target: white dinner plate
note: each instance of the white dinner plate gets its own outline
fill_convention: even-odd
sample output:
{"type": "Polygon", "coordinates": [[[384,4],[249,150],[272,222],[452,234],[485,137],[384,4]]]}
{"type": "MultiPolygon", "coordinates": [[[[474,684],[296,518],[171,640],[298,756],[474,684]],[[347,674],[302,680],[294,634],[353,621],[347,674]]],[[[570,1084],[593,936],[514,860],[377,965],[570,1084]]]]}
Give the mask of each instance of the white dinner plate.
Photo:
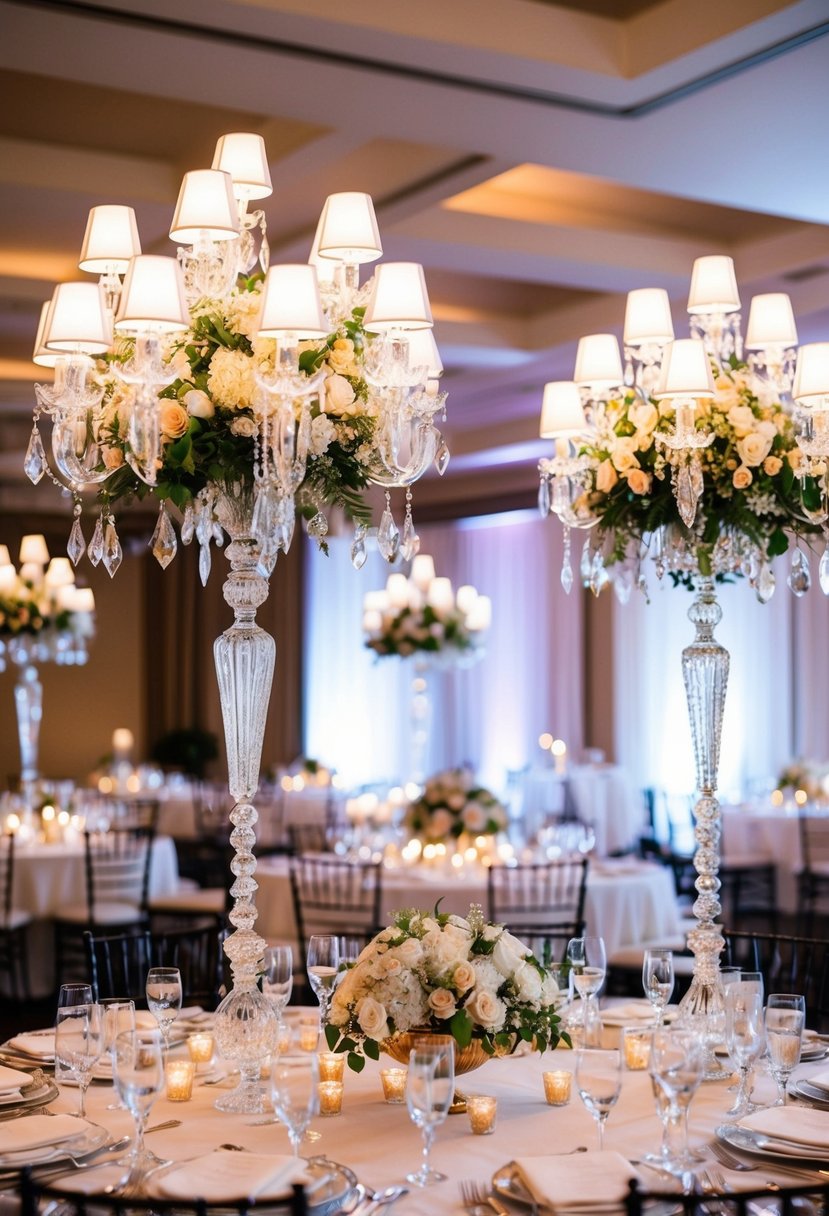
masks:
{"type": "Polygon", "coordinates": [[[717,1127],[715,1131],[716,1136],[730,1146],[744,1153],[763,1157],[772,1160],[791,1163],[801,1161],[825,1163],[828,1154],[804,1145],[791,1144],[769,1137],[759,1135],[735,1124],[725,1124],[717,1127]]]}
{"type": "Polygon", "coordinates": [[[0,1154],[0,1168],[19,1168],[25,1165],[34,1165],[54,1161],[59,1161],[69,1156],[80,1156],[104,1145],[111,1138],[108,1129],[97,1125],[92,1125],[89,1130],[78,1136],[74,1136],[56,1145],[47,1145],[37,1149],[22,1150],[11,1153],[0,1154]]]}
{"type": "Polygon", "coordinates": [[[59,1089],[52,1079],[43,1074],[42,1070],[36,1070],[32,1075],[32,1082],[28,1085],[23,1086],[19,1097],[12,1102],[4,1103],[0,1108],[0,1121],[6,1118],[16,1117],[23,1109],[47,1105],[59,1096],[59,1089]]]}
{"type": "Polygon", "coordinates": [[[811,1102],[818,1103],[823,1106],[829,1107],[829,1089],[811,1084],[807,1079],[802,1079],[791,1083],[790,1090],[796,1096],[801,1097],[811,1102]]]}
{"type": "MultiPolygon", "coordinates": [[[[321,1156],[308,1159],[306,1166],[307,1180],[305,1184],[309,1211],[313,1212],[315,1216],[327,1216],[340,1212],[347,1199],[357,1185],[357,1179],[353,1171],[344,1165],[321,1156]]],[[[181,1166],[183,1162],[173,1162],[168,1166],[157,1171],[154,1178],[159,1179],[166,1173],[170,1173],[181,1166]]],[[[150,1184],[151,1197],[158,1197],[158,1186],[150,1184]]],[[[262,1205],[274,1202],[273,1200],[261,1200],[262,1205]]]]}

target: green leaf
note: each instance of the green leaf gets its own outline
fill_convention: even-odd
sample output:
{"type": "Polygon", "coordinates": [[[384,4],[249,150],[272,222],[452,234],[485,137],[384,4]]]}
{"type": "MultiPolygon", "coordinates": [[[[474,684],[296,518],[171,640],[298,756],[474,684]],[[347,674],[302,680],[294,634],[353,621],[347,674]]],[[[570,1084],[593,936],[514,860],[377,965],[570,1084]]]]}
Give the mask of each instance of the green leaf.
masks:
{"type": "Polygon", "coordinates": [[[786,552],[789,544],[787,536],[780,528],[776,528],[771,534],[767,547],[767,553],[768,557],[778,556],[786,552]]]}
{"type": "Polygon", "coordinates": [[[449,1029],[456,1042],[462,1048],[468,1046],[472,1038],[473,1024],[471,1018],[465,1009],[458,1009],[449,1022],[449,1029]]]}
{"type": "Polygon", "coordinates": [[[325,1027],[325,1035],[326,1041],[330,1050],[333,1051],[340,1038],[340,1031],[337,1027],[329,1023],[325,1027]]]}
{"type": "Polygon", "coordinates": [[[350,1052],[355,1052],[358,1046],[357,1042],[351,1037],[344,1037],[342,1041],[341,1049],[350,1052]]]}
{"type": "Polygon", "coordinates": [[[375,1061],[379,1060],[380,1049],[378,1043],[374,1040],[370,1038],[366,1038],[363,1043],[363,1050],[365,1055],[369,1058],[375,1061]]]}
{"type": "Polygon", "coordinates": [[[347,1059],[348,1066],[354,1072],[359,1073],[365,1068],[365,1059],[364,1057],[353,1052],[349,1052],[347,1059]]]}

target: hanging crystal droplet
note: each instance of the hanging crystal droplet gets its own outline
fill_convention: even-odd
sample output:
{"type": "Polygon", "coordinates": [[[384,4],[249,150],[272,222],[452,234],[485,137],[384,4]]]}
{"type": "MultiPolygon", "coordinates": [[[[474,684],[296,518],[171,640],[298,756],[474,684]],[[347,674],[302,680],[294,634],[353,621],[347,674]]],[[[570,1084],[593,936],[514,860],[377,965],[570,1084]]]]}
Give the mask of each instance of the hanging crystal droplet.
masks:
{"type": "Polygon", "coordinates": [[[697,506],[697,497],[691,464],[685,463],[676,472],[675,493],[677,505],[680,516],[687,527],[691,528],[694,522],[697,506]]]}
{"type": "Polygon", "coordinates": [[[265,232],[263,232],[260,244],[259,257],[259,262],[262,269],[263,273],[267,275],[270,261],[270,253],[269,244],[265,232]]]}
{"type": "Polygon", "coordinates": [[[206,586],[209,578],[211,567],[211,555],[209,543],[203,543],[200,545],[199,560],[199,575],[203,586],[206,586]]]}
{"type": "Polygon", "coordinates": [[[104,537],[103,563],[110,577],[114,576],[120,566],[123,555],[121,546],[114,523],[110,520],[105,527],[104,537]]]}
{"type": "Polygon", "coordinates": [[[400,548],[401,554],[406,561],[410,561],[416,556],[420,549],[420,539],[415,530],[411,514],[407,513],[405,520],[400,548]]]}
{"type": "Polygon", "coordinates": [[[618,602],[623,606],[627,605],[631,597],[634,581],[632,572],[628,569],[622,569],[613,580],[613,588],[618,602]]]}
{"type": "Polygon", "coordinates": [[[593,594],[597,597],[609,581],[609,577],[605,568],[601,553],[597,552],[593,560],[590,574],[589,585],[593,594]]]}
{"type": "Polygon", "coordinates": [[[787,580],[789,588],[796,596],[800,597],[807,593],[811,585],[811,578],[807,555],[797,547],[792,558],[791,569],[787,580]]]}
{"type": "Polygon", "coordinates": [[[572,589],[574,581],[574,577],[571,562],[568,554],[563,561],[560,573],[560,579],[563,590],[569,595],[572,589]]]}
{"type": "Polygon", "coordinates": [[[387,505],[383,512],[377,536],[378,549],[383,557],[391,564],[397,556],[400,538],[398,529],[389,506],[387,505]]]}
{"type": "Polygon", "coordinates": [[[355,530],[354,538],[352,542],[350,553],[351,561],[354,568],[358,570],[362,569],[366,562],[367,558],[367,552],[365,542],[365,528],[360,524],[355,530]]]}
{"type": "Polygon", "coordinates": [[[318,511],[308,522],[307,527],[308,534],[318,540],[322,540],[327,536],[329,529],[328,521],[326,517],[322,512],[318,511]]]}
{"type": "Polygon", "coordinates": [[[829,544],[822,555],[819,566],[819,584],[824,595],[829,595],[829,544]]]}
{"type": "Polygon", "coordinates": [[[265,577],[270,577],[276,565],[279,551],[279,547],[274,541],[270,541],[262,547],[257,565],[257,570],[265,577]]]}
{"type": "Polygon", "coordinates": [[[551,503],[551,498],[549,481],[546,477],[542,477],[540,481],[538,495],[538,509],[542,519],[546,519],[550,513],[551,503]]]}
{"type": "Polygon", "coordinates": [[[35,424],[32,431],[24,460],[23,470],[33,484],[37,485],[48,468],[48,464],[39,430],[35,424]]]}
{"type": "Polygon", "coordinates": [[[188,502],[185,509],[183,519],[180,530],[180,535],[182,544],[189,545],[193,538],[195,530],[195,514],[193,508],[192,502],[188,502]]]}
{"type": "Polygon", "coordinates": [[[756,581],[756,596],[759,601],[764,604],[770,601],[774,593],[776,586],[776,578],[771,566],[767,563],[763,563],[759,569],[756,581]]]}
{"type": "Polygon", "coordinates": [[[150,542],[151,552],[164,570],[177,554],[177,541],[174,528],[164,505],[162,504],[157,520],[155,529],[150,542]]]}
{"type": "Polygon", "coordinates": [[[579,573],[582,584],[585,588],[589,588],[592,570],[592,561],[590,551],[589,541],[585,541],[582,550],[579,567],[579,573]]]}
{"type": "Polygon", "coordinates": [[[67,554],[76,567],[79,563],[86,550],[86,544],[80,522],[79,518],[75,517],[67,544],[67,554]]]}
{"type": "Polygon", "coordinates": [[[89,558],[93,565],[96,566],[100,563],[104,553],[103,517],[99,516],[94,529],[92,537],[87,550],[89,558]]]}
{"type": "Polygon", "coordinates": [[[450,452],[445,442],[442,438],[434,458],[434,463],[438,473],[442,476],[444,475],[448,466],[450,459],[450,452]]]}

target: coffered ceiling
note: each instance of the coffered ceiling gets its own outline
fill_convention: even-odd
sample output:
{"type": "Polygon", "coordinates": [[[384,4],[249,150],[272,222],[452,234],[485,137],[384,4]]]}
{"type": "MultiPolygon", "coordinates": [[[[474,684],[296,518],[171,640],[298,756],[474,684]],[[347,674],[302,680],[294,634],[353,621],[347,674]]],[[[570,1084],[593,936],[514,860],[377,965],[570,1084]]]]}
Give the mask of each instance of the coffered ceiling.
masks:
{"type": "Polygon", "coordinates": [[[570,377],[579,334],[621,328],[625,293],[635,286],[662,285],[670,291],[680,332],[692,259],[710,251],[733,254],[745,302],[758,290],[787,289],[793,298],[803,340],[829,338],[829,7],[827,0],[775,3],[770,0],[592,0],[588,3],[513,0],[366,0],[350,7],[327,0],[0,0],[0,510],[66,509],[51,487],[32,488],[21,474],[35,380],[40,373],[29,361],[39,308],[57,280],[73,277],[88,209],[100,201],[134,204],[145,251],[174,252],[166,236],[182,172],[209,164],[217,136],[228,130],[255,130],[266,138],[275,190],[265,205],[273,261],[305,259],[325,194],[342,189],[368,190],[375,199],[386,258],[421,261],[426,270],[450,396],[447,432],[454,457],[445,478],[425,481],[416,497],[434,509],[481,495],[528,502],[534,493],[538,409],[544,380],[570,377]]]}

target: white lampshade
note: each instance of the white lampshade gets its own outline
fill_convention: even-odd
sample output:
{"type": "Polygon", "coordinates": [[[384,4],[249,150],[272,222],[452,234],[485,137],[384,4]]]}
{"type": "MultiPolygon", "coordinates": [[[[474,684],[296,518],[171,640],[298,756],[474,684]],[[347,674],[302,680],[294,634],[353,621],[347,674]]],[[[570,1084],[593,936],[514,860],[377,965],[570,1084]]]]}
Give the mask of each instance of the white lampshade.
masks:
{"type": "Polygon", "coordinates": [[[126,273],[130,259],[141,254],[141,249],[134,209],[124,205],[107,204],[93,207],[89,213],[80,256],[79,268],[84,271],[97,274],[104,274],[111,270],[120,275],[126,273]]]}
{"type": "Polygon", "coordinates": [[[458,590],[456,596],[456,605],[459,612],[466,616],[472,611],[479,597],[477,590],[473,585],[462,585],[458,590]]]}
{"type": "Polygon", "coordinates": [[[273,190],[265,146],[262,136],[254,133],[230,133],[220,137],[217,143],[211,169],[227,172],[231,177],[234,196],[241,200],[261,199],[270,196],[273,190]]]}
{"type": "Polygon", "coordinates": [[[51,306],[51,300],[42,303],[34,347],[32,359],[35,364],[49,368],[53,368],[61,356],[55,352],[47,350],[45,344],[48,329],[49,313],[51,306]]]}
{"type": "Polygon", "coordinates": [[[20,566],[19,575],[21,583],[30,584],[36,588],[40,588],[43,580],[43,565],[34,561],[29,561],[24,563],[20,566]]]}
{"type": "Polygon", "coordinates": [[[454,606],[454,595],[451,582],[448,577],[437,577],[432,580],[426,594],[426,601],[436,612],[451,611],[454,606]]]}
{"type": "Polygon", "coordinates": [[[259,337],[282,338],[291,335],[299,339],[317,339],[327,336],[328,331],[323,316],[315,267],[305,264],[283,264],[271,266],[268,270],[263,289],[258,333],[259,337]]]}
{"type": "Polygon", "coordinates": [[[13,594],[17,588],[18,576],[14,565],[9,562],[0,563],[0,596],[13,594]]]}
{"type": "Polygon", "coordinates": [[[3,544],[0,544],[0,566],[4,566],[11,563],[10,553],[7,545],[3,544]]]}
{"type": "Polygon", "coordinates": [[[418,590],[425,593],[435,577],[435,566],[433,556],[423,553],[419,553],[412,559],[410,578],[418,590]]]}
{"type": "Polygon", "coordinates": [[[583,434],[586,428],[586,422],[579,389],[574,381],[556,381],[547,383],[544,387],[540,428],[540,437],[545,438],[563,438],[583,434]]]}
{"type": "Polygon", "coordinates": [[[593,334],[581,338],[578,345],[574,377],[574,383],[590,388],[607,389],[622,386],[624,382],[624,377],[618,341],[613,334],[593,334]]]}
{"type": "Polygon", "coordinates": [[[633,290],[628,293],[626,305],[623,339],[625,346],[633,347],[654,344],[663,345],[674,339],[674,331],[668,294],[666,290],[659,288],[643,288],[633,290]]]}
{"type": "Polygon", "coordinates": [[[707,255],[696,259],[694,263],[687,309],[690,314],[727,313],[740,310],[740,304],[733,259],[724,255],[707,255]]]}
{"type": "Polygon", "coordinates": [[[181,266],[175,258],[157,255],[142,255],[133,259],[127,272],[114,325],[117,331],[132,333],[167,333],[185,329],[190,325],[181,266]]]}
{"type": "Polygon", "coordinates": [[[829,342],[807,343],[799,348],[792,395],[795,401],[804,406],[820,404],[823,399],[829,397],[829,342]]]}
{"type": "Polygon", "coordinates": [[[79,282],[58,284],[54,292],[47,320],[48,332],[45,339],[46,350],[61,352],[78,352],[90,355],[104,354],[112,342],[111,323],[107,309],[103,290],[99,283],[79,282]]]}
{"type": "Polygon", "coordinates": [[[388,607],[388,598],[385,589],[381,590],[371,591],[365,594],[363,602],[364,611],[375,611],[382,614],[388,607]]]}
{"type": "Polygon", "coordinates": [[[53,557],[49,563],[45,576],[46,587],[55,588],[73,584],[75,580],[73,567],[69,559],[64,557],[53,557]]]}
{"type": "Polygon", "coordinates": [[[171,239],[193,245],[201,235],[212,241],[221,241],[238,238],[239,234],[239,219],[233,192],[233,183],[229,173],[214,169],[185,172],[180,191],[173,220],[169,233],[171,239]]]}
{"type": "Polygon", "coordinates": [[[492,607],[490,597],[482,595],[477,598],[468,615],[466,623],[468,629],[473,632],[482,632],[490,628],[492,617],[492,607]]]}
{"type": "Polygon", "coordinates": [[[761,349],[773,346],[792,347],[797,346],[798,336],[790,297],[785,293],[768,293],[754,296],[751,302],[746,336],[744,345],[748,349],[761,349]]]}
{"type": "Polygon", "coordinates": [[[409,355],[408,362],[411,369],[420,368],[425,369],[427,379],[438,379],[442,374],[444,369],[432,328],[410,330],[407,336],[409,348],[409,355]]]}
{"type": "Polygon", "coordinates": [[[702,340],[694,338],[676,340],[669,345],[662,367],[659,385],[653,396],[660,398],[687,397],[706,398],[714,398],[715,390],[710,362],[702,340]]]}
{"type": "Polygon", "coordinates": [[[86,587],[82,588],[74,587],[74,602],[72,611],[80,613],[82,612],[91,613],[95,611],[95,603],[93,589],[86,587]]]}
{"type": "Polygon", "coordinates": [[[401,573],[393,573],[388,576],[386,587],[386,593],[389,607],[393,610],[399,611],[407,606],[409,602],[409,588],[408,581],[405,575],[401,573]]]}
{"type": "Polygon", "coordinates": [[[433,321],[422,265],[415,263],[382,263],[375,271],[372,294],[366,310],[363,326],[370,331],[382,331],[391,329],[414,330],[432,327],[433,321]]]}
{"type": "Polygon", "coordinates": [[[371,195],[357,192],[341,192],[328,196],[323,208],[318,229],[319,234],[318,253],[320,257],[350,263],[365,263],[374,261],[382,255],[382,247],[371,195]]]}
{"type": "Polygon", "coordinates": [[[29,534],[22,537],[19,554],[19,560],[21,564],[34,563],[40,566],[46,566],[50,560],[45,538],[42,534],[29,534]]]}

